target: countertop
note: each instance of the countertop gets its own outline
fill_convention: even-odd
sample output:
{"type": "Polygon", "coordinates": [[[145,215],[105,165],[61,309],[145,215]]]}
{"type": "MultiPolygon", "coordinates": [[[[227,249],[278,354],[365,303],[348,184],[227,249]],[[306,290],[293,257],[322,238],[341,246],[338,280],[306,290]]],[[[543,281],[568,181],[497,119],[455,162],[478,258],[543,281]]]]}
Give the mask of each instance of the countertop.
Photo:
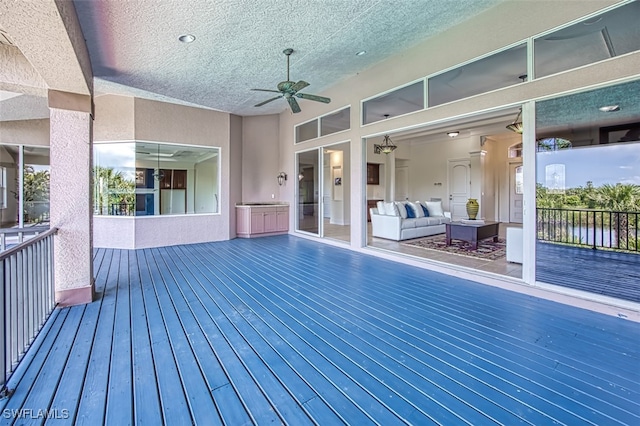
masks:
{"type": "Polygon", "coordinates": [[[285,202],[242,202],[236,204],[236,207],[245,207],[264,206],[289,206],[289,203],[285,202]]]}

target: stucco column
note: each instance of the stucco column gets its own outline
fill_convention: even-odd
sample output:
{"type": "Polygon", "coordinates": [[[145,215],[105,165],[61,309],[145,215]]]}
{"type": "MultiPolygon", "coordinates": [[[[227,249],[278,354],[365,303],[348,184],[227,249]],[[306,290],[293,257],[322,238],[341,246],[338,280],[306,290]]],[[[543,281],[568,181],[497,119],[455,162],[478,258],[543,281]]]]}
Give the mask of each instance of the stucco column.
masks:
{"type": "Polygon", "coordinates": [[[484,218],[484,211],[483,207],[484,203],[484,199],[485,161],[486,151],[482,150],[477,151],[473,151],[469,153],[470,159],[470,179],[471,183],[470,194],[470,198],[476,198],[479,204],[478,218],[484,218]]]}
{"type": "Polygon", "coordinates": [[[54,256],[56,301],[62,306],[67,306],[92,302],[94,291],[92,252],[92,210],[91,206],[92,190],[91,184],[92,164],[92,132],[91,97],[49,90],[50,121],[50,163],[51,167],[50,194],[50,210],[51,226],[60,228],[54,239],[54,256]]]}

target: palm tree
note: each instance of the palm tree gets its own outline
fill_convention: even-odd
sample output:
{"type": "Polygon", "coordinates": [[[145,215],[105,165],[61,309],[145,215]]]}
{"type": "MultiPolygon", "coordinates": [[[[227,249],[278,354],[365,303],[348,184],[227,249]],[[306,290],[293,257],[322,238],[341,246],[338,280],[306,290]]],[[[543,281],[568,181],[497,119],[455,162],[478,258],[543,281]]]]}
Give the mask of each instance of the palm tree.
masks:
{"type": "Polygon", "coordinates": [[[605,184],[595,190],[590,196],[598,207],[613,212],[613,223],[611,224],[616,231],[617,246],[620,247],[630,242],[629,236],[638,227],[638,214],[634,212],[640,212],[640,185],[615,183],[615,185],[605,184]],[[634,219],[630,224],[629,220],[630,212],[635,213],[631,215],[634,219]]]}
{"type": "Polygon", "coordinates": [[[24,169],[23,188],[23,196],[24,208],[23,215],[24,223],[39,223],[48,221],[49,211],[49,203],[50,175],[48,170],[43,170],[35,171],[34,167],[30,165],[25,165],[24,169]]]}
{"type": "Polygon", "coordinates": [[[134,179],[127,179],[122,172],[108,167],[94,166],[94,212],[97,214],[118,214],[133,215],[135,211],[135,183],[134,179]]]}

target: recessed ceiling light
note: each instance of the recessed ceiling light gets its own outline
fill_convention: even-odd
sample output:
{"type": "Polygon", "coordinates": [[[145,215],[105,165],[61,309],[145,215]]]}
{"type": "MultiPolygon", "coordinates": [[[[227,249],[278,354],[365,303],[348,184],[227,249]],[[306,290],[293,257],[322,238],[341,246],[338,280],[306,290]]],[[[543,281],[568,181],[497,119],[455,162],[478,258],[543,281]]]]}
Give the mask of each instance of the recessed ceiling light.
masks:
{"type": "Polygon", "coordinates": [[[605,112],[615,112],[620,110],[620,109],[619,105],[606,105],[608,106],[603,106],[599,108],[600,111],[605,112]]]}
{"type": "Polygon", "coordinates": [[[360,50],[362,51],[358,51],[356,54],[356,56],[362,56],[366,54],[368,52],[365,50],[360,50]]]}
{"type": "Polygon", "coordinates": [[[460,134],[459,133],[458,131],[450,131],[452,132],[448,132],[447,135],[452,138],[456,137],[460,134]]]}
{"type": "Polygon", "coordinates": [[[185,34],[180,36],[179,35],[178,39],[180,42],[187,43],[192,43],[196,38],[194,35],[190,34],[185,34]]]}

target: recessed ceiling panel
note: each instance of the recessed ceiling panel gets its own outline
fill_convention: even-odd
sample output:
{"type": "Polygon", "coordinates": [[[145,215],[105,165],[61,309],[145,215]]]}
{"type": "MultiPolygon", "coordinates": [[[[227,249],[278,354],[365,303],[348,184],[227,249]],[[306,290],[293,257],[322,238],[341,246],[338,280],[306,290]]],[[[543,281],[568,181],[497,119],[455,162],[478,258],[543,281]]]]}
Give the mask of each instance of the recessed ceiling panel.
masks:
{"type": "Polygon", "coordinates": [[[527,60],[525,43],[517,46],[483,58],[430,78],[428,82],[429,99],[428,106],[431,107],[517,84],[526,80],[527,60]]]}
{"type": "Polygon", "coordinates": [[[640,50],[640,2],[636,1],[626,5],[567,27],[537,39],[534,43],[535,71],[536,78],[553,74],[635,51],[640,50]]]}
{"type": "Polygon", "coordinates": [[[379,121],[388,117],[393,117],[424,109],[424,81],[422,80],[369,100],[363,102],[363,124],[367,124],[379,121]]]}

